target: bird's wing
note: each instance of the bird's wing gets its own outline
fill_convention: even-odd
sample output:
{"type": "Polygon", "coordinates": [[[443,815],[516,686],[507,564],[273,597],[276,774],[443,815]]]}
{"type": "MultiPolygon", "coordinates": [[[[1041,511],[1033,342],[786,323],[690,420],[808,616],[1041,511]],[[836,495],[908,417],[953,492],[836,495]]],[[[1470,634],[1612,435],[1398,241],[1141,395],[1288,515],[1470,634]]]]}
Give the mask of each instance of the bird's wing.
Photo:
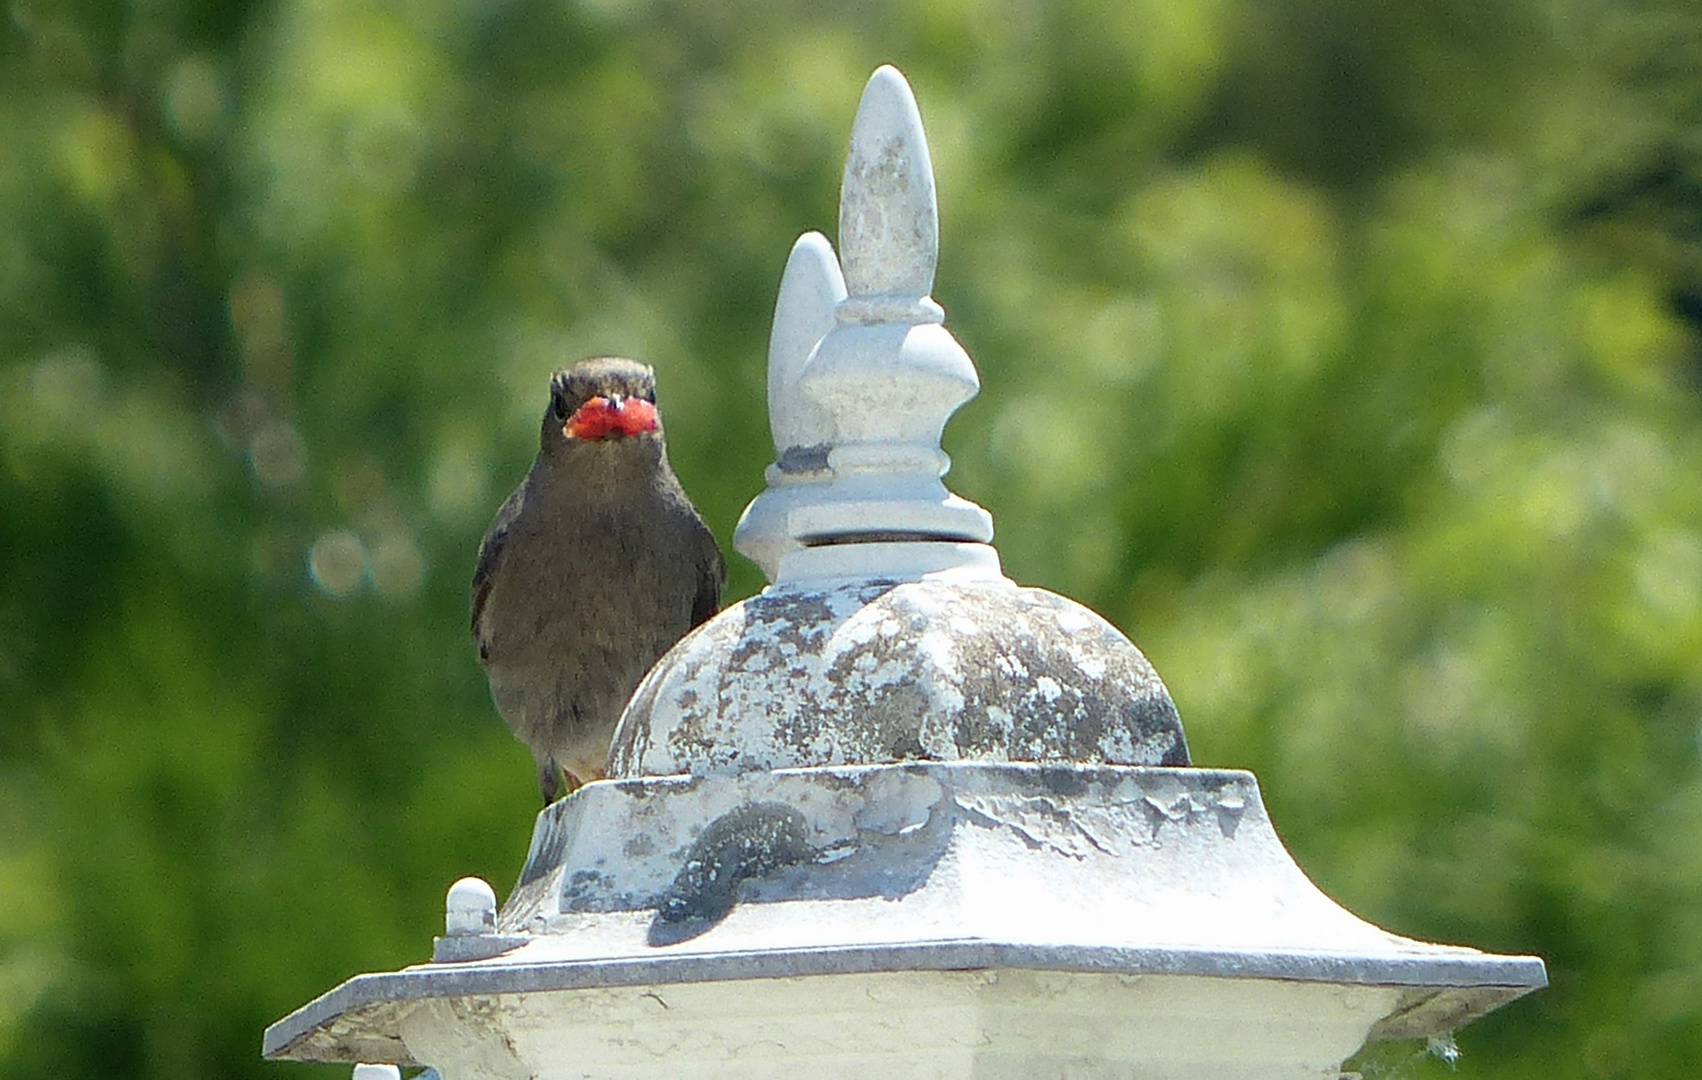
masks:
{"type": "Polygon", "coordinates": [[[493,587],[495,577],[500,565],[509,530],[524,506],[526,486],[522,484],[502,504],[480,545],[475,571],[471,583],[470,606],[470,630],[475,640],[480,644],[481,656],[485,655],[485,642],[481,633],[481,625],[485,608],[493,587]]]}
{"type": "Polygon", "coordinates": [[[722,591],[726,577],[726,568],[719,548],[706,526],[702,526],[703,555],[699,562],[699,582],[692,613],[692,626],[697,627],[720,611],[722,591]]]}

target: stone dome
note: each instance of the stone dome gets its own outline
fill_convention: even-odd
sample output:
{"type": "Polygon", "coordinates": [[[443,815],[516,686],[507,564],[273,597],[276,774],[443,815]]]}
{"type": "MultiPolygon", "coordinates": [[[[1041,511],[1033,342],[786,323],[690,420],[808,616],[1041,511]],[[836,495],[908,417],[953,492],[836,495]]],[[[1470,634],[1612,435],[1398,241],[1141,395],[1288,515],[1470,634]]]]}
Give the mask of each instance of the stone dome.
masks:
{"type": "Polygon", "coordinates": [[[1170,695],[1150,663],[1116,628],[1085,607],[1045,590],[1019,587],[1007,579],[943,574],[905,582],[867,580],[773,588],[729,608],[680,642],[643,680],[622,717],[611,752],[611,775],[616,778],[832,765],[961,760],[1181,766],[1190,764],[1184,734],[1170,695]]]}

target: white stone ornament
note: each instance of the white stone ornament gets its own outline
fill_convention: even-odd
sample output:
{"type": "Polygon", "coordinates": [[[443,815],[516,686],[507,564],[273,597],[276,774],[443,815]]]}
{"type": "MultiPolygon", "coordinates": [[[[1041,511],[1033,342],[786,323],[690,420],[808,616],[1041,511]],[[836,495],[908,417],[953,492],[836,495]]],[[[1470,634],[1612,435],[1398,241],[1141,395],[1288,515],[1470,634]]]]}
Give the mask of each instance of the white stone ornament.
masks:
{"type": "Polygon", "coordinates": [[[930,297],[938,251],[938,218],[931,162],[915,99],[902,75],[891,66],[879,68],[868,82],[855,122],[841,189],[839,261],[819,234],[806,234],[794,247],[781,288],[770,346],[770,408],[778,459],[767,475],[769,486],[747,509],[734,544],[781,586],[853,579],[912,580],[951,570],[985,578],[999,576],[989,513],[948,491],[941,480],[950,462],[939,446],[944,424],[980,388],[977,373],[966,352],[943,326],[944,310],[930,297]]]}
{"type": "Polygon", "coordinates": [[[526,943],[523,937],[496,932],[497,904],[495,892],[488,882],[476,877],[458,879],[448,890],[445,907],[445,934],[433,940],[433,961],[463,961],[487,958],[501,954],[526,943]]]}
{"type": "Polygon", "coordinates": [[[445,931],[448,936],[490,933],[494,931],[497,906],[495,892],[488,883],[477,877],[467,877],[456,881],[448,891],[446,899],[445,931]]]}

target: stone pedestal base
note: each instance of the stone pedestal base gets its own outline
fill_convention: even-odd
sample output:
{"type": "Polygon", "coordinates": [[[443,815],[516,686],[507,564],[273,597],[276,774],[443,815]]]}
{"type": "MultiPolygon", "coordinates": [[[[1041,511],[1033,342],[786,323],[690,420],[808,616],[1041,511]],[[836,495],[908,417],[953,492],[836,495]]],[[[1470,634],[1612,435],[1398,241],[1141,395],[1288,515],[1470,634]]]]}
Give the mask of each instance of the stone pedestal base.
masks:
{"type": "MultiPolygon", "coordinates": [[[[526,868],[489,936],[500,955],[356,977],[270,1028],[265,1053],[275,1059],[433,1064],[447,1080],[603,1077],[1019,1077],[1326,1077],[1367,1038],[1439,1034],[1546,983],[1541,960],[1417,942],[1381,931],[1334,904],[1306,879],[1273,832],[1251,773],[1224,770],[977,763],[804,768],[722,777],[663,777],[593,783],[540,814],[526,868]]],[[[458,955],[480,955],[475,934],[458,955]]]]}

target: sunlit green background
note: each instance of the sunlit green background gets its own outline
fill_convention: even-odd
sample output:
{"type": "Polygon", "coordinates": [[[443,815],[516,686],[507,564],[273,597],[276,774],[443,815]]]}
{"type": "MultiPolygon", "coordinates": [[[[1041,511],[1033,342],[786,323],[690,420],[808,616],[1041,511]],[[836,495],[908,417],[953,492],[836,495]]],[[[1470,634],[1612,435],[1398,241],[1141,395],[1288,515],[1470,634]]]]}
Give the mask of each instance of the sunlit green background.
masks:
{"type": "MultiPolygon", "coordinates": [[[[466,586],[480,532],[531,456],[549,369],[586,354],[624,351],[657,366],[676,467],[725,545],[770,456],[763,401],[766,326],[785,252],[802,229],[833,229],[839,170],[861,84],[879,62],[900,64],[918,91],[938,173],[944,250],[936,291],[985,384],[948,430],[955,488],[993,510],[1008,572],[1096,606],[1144,647],[1176,695],[1198,763],[1256,769],[1283,837],[1325,890],[1361,915],[1409,935],[1545,956],[1554,986],[1460,1033],[1459,1077],[1691,1078],[1702,1065],[1702,10],[1691,0],[949,0],[835,5],[541,0],[7,0],[0,26],[0,1077],[332,1077],[348,1072],[258,1061],[261,1028],[350,974],[425,959],[452,879],[478,873],[504,889],[518,871],[537,798],[529,758],[496,718],[466,635],[466,586]]],[[[1446,1065],[1406,1043],[1367,1056],[1367,1078],[1444,1077],[1446,1065]]],[[[734,557],[734,598],[760,580],[734,557]]]]}

